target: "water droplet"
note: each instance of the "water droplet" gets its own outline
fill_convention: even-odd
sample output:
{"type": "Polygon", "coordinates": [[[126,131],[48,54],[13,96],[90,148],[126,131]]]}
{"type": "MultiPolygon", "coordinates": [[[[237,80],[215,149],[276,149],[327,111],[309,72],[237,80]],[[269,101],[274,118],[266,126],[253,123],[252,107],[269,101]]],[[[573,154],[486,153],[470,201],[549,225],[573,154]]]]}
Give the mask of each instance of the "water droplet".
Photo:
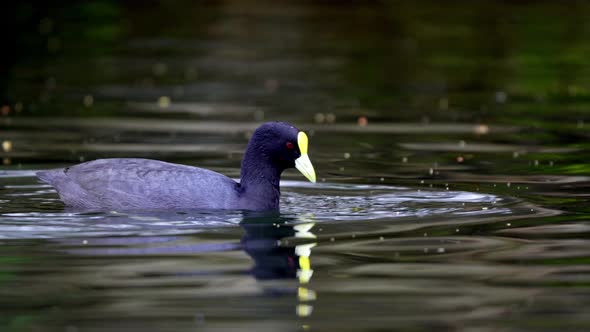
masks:
{"type": "Polygon", "coordinates": [[[255,121],[260,121],[264,120],[264,111],[259,109],[257,109],[254,113],[254,117],[255,121]]]}
{"type": "Polygon", "coordinates": [[[325,119],[327,123],[334,123],[336,121],[336,117],[335,114],[331,113],[330,113],[326,114],[326,115],[325,119]]]}
{"type": "Polygon", "coordinates": [[[439,108],[442,110],[447,110],[449,106],[449,103],[448,98],[441,98],[439,101],[439,108]]]}
{"type": "Polygon", "coordinates": [[[13,147],[12,141],[8,140],[4,140],[2,143],[2,148],[4,152],[11,152],[13,147]]]}
{"type": "Polygon", "coordinates": [[[156,63],[155,65],[154,63],[152,70],[155,76],[162,76],[164,75],[168,72],[168,68],[167,64],[163,63],[156,63]]]}
{"type": "Polygon", "coordinates": [[[506,92],[502,91],[497,91],[495,95],[495,99],[497,103],[504,103],[507,101],[507,97],[508,97],[506,92]]]}
{"type": "Polygon", "coordinates": [[[160,108],[167,108],[170,106],[171,102],[170,98],[167,96],[161,96],[158,100],[158,104],[160,108]]]}
{"type": "Polygon", "coordinates": [[[83,105],[88,108],[92,107],[93,105],[94,100],[92,95],[85,95],[83,99],[83,105]]]}
{"type": "Polygon", "coordinates": [[[324,123],[325,119],[325,115],[322,113],[316,113],[314,116],[314,122],[317,123],[324,123]]]}
{"type": "Polygon", "coordinates": [[[475,125],[474,131],[475,133],[480,135],[484,135],[489,133],[489,127],[486,125],[477,125],[476,127],[475,125]]]}

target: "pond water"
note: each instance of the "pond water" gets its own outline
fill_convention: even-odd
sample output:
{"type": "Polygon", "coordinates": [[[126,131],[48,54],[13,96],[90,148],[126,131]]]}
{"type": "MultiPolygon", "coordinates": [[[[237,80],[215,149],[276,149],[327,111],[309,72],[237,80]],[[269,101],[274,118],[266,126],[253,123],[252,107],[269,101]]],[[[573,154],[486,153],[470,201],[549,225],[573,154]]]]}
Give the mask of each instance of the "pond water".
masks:
{"type": "Polygon", "coordinates": [[[90,2],[20,3],[11,5],[19,37],[9,41],[11,52],[0,78],[0,138],[2,142],[0,174],[0,331],[332,331],[590,331],[590,203],[590,76],[588,60],[590,29],[588,4],[480,2],[477,6],[459,2],[335,1],[236,1],[117,3],[99,0],[90,2]],[[251,133],[261,122],[273,120],[290,121],[310,134],[310,155],[319,179],[314,185],[293,170],[283,174],[280,214],[258,214],[235,211],[76,211],[65,208],[52,188],[34,178],[35,171],[106,157],[141,157],[205,167],[238,179],[241,156],[251,133]]]}

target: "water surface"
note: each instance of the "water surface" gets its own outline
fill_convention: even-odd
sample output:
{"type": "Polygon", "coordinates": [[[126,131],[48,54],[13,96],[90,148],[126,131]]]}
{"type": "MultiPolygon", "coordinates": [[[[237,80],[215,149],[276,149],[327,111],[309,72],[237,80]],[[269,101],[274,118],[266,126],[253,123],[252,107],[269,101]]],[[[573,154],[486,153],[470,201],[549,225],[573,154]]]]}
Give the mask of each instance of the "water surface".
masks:
{"type": "Polygon", "coordinates": [[[477,4],[391,1],[376,2],[288,1],[280,5],[264,1],[134,3],[93,2],[13,5],[15,15],[7,20],[20,28],[0,78],[2,161],[0,172],[0,330],[5,331],[220,331],[224,330],[287,331],[582,331],[589,330],[590,235],[589,96],[587,4],[481,2],[477,4]],[[259,215],[238,211],[77,211],[64,208],[53,188],[35,180],[34,171],[105,157],[145,157],[209,168],[238,179],[241,156],[251,133],[263,120],[289,120],[310,134],[310,155],[318,174],[318,184],[310,184],[294,171],[284,173],[280,213],[259,215]]]}

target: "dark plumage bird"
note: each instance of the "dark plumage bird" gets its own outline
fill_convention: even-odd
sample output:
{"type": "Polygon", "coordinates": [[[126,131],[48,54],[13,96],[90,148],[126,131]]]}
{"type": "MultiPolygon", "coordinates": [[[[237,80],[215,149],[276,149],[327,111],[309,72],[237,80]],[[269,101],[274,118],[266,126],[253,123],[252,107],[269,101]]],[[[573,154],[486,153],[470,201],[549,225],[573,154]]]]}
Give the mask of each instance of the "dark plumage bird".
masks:
{"type": "Polygon", "coordinates": [[[38,172],[39,179],[55,187],[64,203],[68,206],[84,209],[106,209],[123,210],[146,209],[201,209],[250,210],[261,211],[278,209],[280,194],[279,182],[281,174],[285,169],[295,167],[312,182],[316,181],[315,172],[307,153],[308,147],[307,135],[288,123],[278,122],[270,122],[262,125],[254,132],[250,140],[241,165],[241,179],[239,183],[224,175],[206,169],[146,159],[100,159],[65,168],[38,172]]]}

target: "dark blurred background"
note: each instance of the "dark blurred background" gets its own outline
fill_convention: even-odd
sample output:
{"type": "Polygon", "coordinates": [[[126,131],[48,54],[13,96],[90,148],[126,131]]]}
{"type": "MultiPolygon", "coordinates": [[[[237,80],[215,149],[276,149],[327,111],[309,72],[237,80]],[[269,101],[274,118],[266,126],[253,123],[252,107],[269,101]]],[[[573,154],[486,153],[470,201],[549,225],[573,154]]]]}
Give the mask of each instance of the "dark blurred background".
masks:
{"type": "MultiPolygon", "coordinates": [[[[117,154],[105,147],[98,155],[84,156],[72,151],[82,143],[149,143],[151,139],[167,144],[152,134],[131,136],[124,134],[153,126],[160,119],[188,120],[193,124],[209,122],[186,132],[220,131],[249,131],[252,126],[233,128],[233,123],[255,123],[265,120],[287,120],[302,126],[340,124],[360,125],[382,123],[430,124],[435,123],[481,125],[475,133],[488,134],[489,125],[522,126],[526,129],[493,141],[521,144],[586,145],[589,104],[590,4],[586,1],[444,1],[192,1],[97,1],[8,2],[5,6],[3,56],[0,91],[4,129],[19,131],[2,138],[12,143],[3,156],[11,158],[8,163],[33,161],[69,162],[117,154]],[[113,131],[116,126],[127,128],[125,132],[113,131]],[[104,122],[88,123],[92,117],[104,122]]],[[[147,155],[131,148],[125,151],[126,155],[147,155]]],[[[245,140],[241,138],[233,151],[240,152],[245,140]]],[[[161,129],[162,135],[176,130],[161,129]]]]}

